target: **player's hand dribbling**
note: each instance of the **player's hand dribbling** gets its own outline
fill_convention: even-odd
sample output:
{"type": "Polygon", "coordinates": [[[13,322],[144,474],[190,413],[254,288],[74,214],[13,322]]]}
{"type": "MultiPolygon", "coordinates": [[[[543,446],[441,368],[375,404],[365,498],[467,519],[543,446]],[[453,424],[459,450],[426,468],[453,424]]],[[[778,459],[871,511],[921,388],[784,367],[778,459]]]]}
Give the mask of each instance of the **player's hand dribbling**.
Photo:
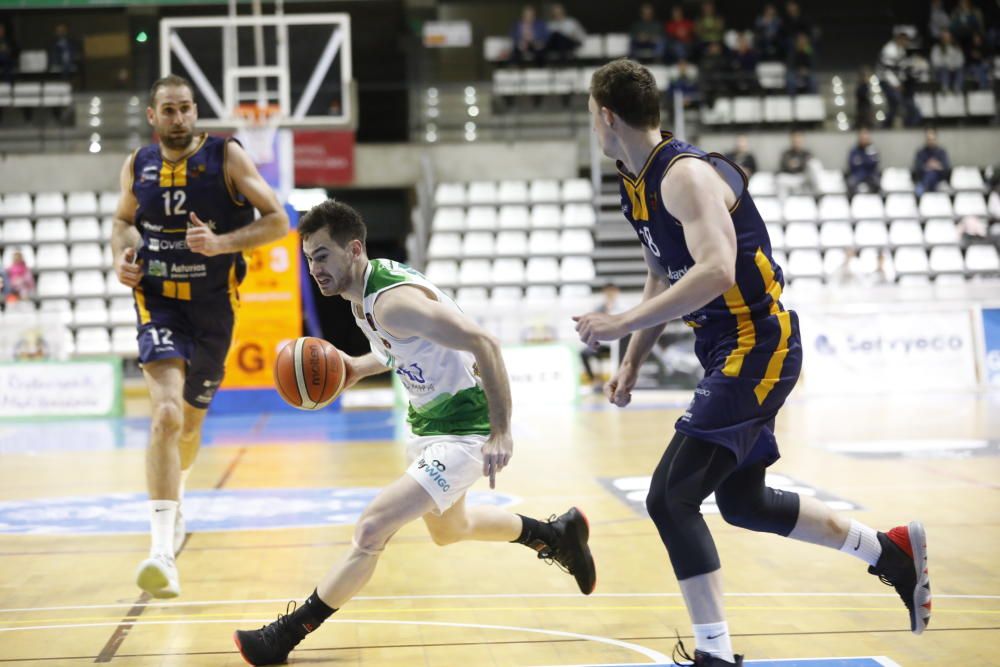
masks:
{"type": "Polygon", "coordinates": [[[209,257],[225,253],[220,237],[213,232],[204,222],[200,220],[194,212],[190,212],[190,222],[186,234],[186,242],[190,250],[209,257]]]}
{"type": "Polygon", "coordinates": [[[338,349],[340,355],[344,362],[345,368],[345,375],[343,391],[349,388],[355,384],[361,379],[356,370],[353,364],[354,357],[351,356],[338,349]]]}
{"type": "Polygon", "coordinates": [[[623,363],[605,386],[604,390],[606,395],[611,403],[619,407],[624,407],[630,403],[632,396],[631,392],[637,382],[638,370],[628,363],[623,363]]]}
{"type": "Polygon", "coordinates": [[[129,247],[124,250],[115,261],[114,268],[119,281],[124,285],[130,288],[134,288],[139,285],[142,275],[141,269],[139,265],[136,261],[136,249],[129,247]]]}
{"type": "Polygon", "coordinates": [[[623,318],[619,315],[614,315],[598,312],[592,312],[584,315],[571,317],[576,324],[575,328],[582,342],[594,349],[602,341],[617,340],[628,333],[628,328],[623,318]]]}
{"type": "Polygon", "coordinates": [[[483,465],[483,475],[490,477],[490,488],[495,489],[495,475],[508,465],[513,453],[513,443],[511,435],[507,433],[500,434],[492,432],[487,441],[482,447],[483,465]]]}

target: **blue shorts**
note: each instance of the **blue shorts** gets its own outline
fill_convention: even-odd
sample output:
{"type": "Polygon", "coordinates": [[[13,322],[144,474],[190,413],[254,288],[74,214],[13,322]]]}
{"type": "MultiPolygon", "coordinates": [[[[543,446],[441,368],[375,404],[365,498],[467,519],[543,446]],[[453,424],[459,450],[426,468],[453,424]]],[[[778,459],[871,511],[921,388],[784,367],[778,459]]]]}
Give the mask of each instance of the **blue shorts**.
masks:
{"type": "Polygon", "coordinates": [[[767,467],[781,456],[773,433],[775,416],[796,384],[801,370],[802,351],[797,314],[789,310],[752,322],[753,336],[746,326],[741,337],[736,331],[718,337],[701,335],[696,339],[695,352],[705,370],[705,376],[696,387],[694,396],[687,410],[676,423],[675,430],[686,435],[726,447],[734,453],[740,467],[762,462],[767,467]]]}
{"type": "Polygon", "coordinates": [[[187,365],[183,396],[184,400],[193,407],[207,409],[223,379],[227,354],[232,343],[239,300],[237,296],[223,293],[219,297],[190,301],[169,298],[134,289],[138,325],[139,362],[143,364],[164,359],[183,358],[187,365]]]}

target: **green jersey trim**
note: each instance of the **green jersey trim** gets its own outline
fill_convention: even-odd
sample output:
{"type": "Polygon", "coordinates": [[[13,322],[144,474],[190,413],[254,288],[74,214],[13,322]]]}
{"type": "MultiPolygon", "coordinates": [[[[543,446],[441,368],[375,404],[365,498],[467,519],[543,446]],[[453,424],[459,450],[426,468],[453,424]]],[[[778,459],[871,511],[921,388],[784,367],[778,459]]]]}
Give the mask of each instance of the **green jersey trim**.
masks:
{"type": "Polygon", "coordinates": [[[490,431],[488,407],[485,393],[480,386],[473,386],[453,394],[442,394],[418,409],[409,404],[407,420],[414,435],[422,436],[439,435],[488,435],[490,431]]]}

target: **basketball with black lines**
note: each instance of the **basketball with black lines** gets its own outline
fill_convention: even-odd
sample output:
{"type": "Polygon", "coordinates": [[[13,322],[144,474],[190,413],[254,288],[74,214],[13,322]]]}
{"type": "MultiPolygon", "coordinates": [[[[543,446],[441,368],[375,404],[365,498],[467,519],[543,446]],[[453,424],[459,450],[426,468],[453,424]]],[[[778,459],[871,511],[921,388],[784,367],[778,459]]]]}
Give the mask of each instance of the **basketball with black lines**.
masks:
{"type": "Polygon", "coordinates": [[[286,402],[294,407],[305,410],[316,410],[327,406],[339,395],[345,386],[346,370],[344,360],[336,347],[327,341],[313,337],[301,337],[284,345],[279,352],[274,366],[274,378],[277,391],[286,402]]]}

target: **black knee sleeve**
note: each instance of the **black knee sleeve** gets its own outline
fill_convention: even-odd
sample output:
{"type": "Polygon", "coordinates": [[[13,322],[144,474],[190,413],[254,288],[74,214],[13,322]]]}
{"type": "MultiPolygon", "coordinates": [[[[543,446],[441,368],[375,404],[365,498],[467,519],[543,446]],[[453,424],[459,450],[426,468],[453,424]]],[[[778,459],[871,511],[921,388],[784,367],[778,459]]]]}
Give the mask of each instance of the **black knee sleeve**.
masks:
{"type": "Polygon", "coordinates": [[[758,532],[767,532],[787,536],[793,529],[797,521],[799,512],[799,496],[795,493],[778,490],[768,487],[764,483],[765,470],[763,466],[756,466],[735,472],[716,489],[716,501],[723,518],[730,524],[758,532]]]}

